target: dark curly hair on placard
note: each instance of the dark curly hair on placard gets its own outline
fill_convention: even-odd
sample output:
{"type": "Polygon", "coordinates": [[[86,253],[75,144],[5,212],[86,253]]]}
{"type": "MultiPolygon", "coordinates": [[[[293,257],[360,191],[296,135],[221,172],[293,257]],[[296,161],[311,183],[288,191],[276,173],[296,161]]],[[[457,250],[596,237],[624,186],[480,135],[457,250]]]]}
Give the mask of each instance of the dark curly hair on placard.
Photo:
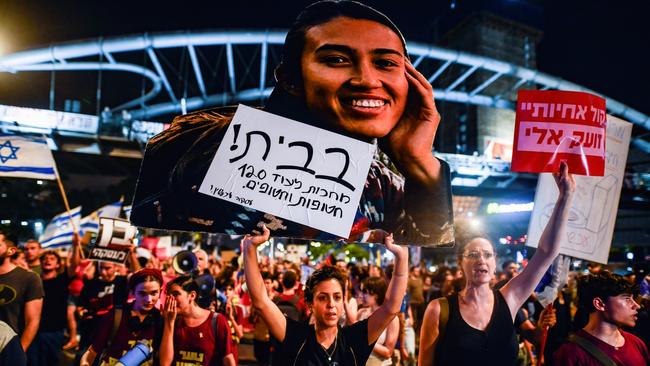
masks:
{"type": "Polygon", "coordinates": [[[314,293],[316,286],[322,282],[332,279],[336,280],[340,284],[344,297],[345,295],[345,285],[346,277],[340,269],[336,267],[332,266],[324,266],[312,273],[312,274],[307,280],[304,292],[304,298],[306,303],[313,303],[314,293]]]}
{"type": "Polygon", "coordinates": [[[622,276],[606,271],[601,271],[600,273],[584,275],[578,278],[578,302],[580,307],[584,310],[590,313],[595,311],[593,304],[593,298],[599,298],[603,301],[607,301],[607,298],[614,297],[624,294],[634,295],[638,292],[638,288],[629,282],[622,276]]]}

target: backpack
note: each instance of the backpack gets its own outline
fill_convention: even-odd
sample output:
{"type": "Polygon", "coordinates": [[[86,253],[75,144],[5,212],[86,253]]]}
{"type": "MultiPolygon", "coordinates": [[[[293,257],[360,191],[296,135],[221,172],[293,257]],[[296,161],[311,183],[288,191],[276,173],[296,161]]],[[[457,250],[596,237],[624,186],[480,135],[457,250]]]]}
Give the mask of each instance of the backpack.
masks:
{"type": "Polygon", "coordinates": [[[303,321],[303,316],[302,312],[298,309],[298,304],[300,300],[300,295],[296,294],[292,298],[287,300],[283,300],[281,296],[275,296],[274,301],[280,310],[286,317],[296,321],[303,321]]]}

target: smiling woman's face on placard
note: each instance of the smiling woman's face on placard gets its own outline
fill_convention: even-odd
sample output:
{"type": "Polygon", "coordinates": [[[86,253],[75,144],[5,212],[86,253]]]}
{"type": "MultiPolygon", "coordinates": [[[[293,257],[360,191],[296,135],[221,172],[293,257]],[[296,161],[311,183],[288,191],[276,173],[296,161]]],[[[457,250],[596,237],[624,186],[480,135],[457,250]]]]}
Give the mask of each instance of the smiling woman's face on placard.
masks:
{"type": "Polygon", "coordinates": [[[307,107],[310,111],[332,124],[335,129],[341,129],[351,135],[360,138],[378,138],[386,136],[396,125],[405,109],[409,87],[405,72],[405,63],[404,49],[399,36],[387,26],[371,20],[337,17],[325,23],[311,27],[306,33],[304,47],[301,59],[302,83],[299,88],[304,95],[307,107]]]}

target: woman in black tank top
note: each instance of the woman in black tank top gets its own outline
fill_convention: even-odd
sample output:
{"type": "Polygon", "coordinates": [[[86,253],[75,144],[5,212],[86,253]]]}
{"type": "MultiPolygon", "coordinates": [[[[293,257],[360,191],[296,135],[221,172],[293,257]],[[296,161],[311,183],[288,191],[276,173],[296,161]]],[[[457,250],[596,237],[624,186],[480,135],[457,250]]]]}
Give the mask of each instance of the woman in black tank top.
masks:
{"type": "Polygon", "coordinates": [[[449,309],[449,317],[445,335],[437,342],[435,355],[436,359],[435,365],[480,365],[489,360],[489,364],[498,365],[511,365],[516,358],[518,346],[510,312],[506,302],[499,291],[493,291],[496,300],[492,312],[490,321],[484,330],[479,330],[466,323],[460,313],[458,295],[452,295],[448,297],[449,309]]]}
{"type": "Polygon", "coordinates": [[[490,282],[494,276],[496,267],[495,248],[488,240],[477,235],[469,236],[463,241],[456,237],[458,245],[458,260],[465,277],[465,288],[457,294],[447,297],[448,318],[439,315],[446,313],[440,299],[433,300],[428,306],[425,313],[421,332],[418,365],[427,366],[499,365],[504,366],[516,364],[517,344],[515,337],[514,318],[517,311],[532,292],[559,252],[575,186],[575,181],[568,171],[568,166],[563,162],[560,167],[560,173],[554,176],[560,192],[552,215],[540,240],[537,251],[523,271],[498,290],[490,290],[490,282]]]}

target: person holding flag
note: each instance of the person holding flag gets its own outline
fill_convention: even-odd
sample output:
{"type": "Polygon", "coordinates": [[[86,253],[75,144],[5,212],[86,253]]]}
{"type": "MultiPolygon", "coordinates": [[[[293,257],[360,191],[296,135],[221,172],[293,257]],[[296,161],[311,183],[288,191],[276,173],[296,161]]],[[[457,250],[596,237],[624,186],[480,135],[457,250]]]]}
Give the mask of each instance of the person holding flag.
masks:
{"type": "Polygon", "coordinates": [[[20,178],[56,180],[63,199],[66,213],[54,217],[39,240],[41,247],[54,247],[72,244],[72,234],[78,234],[80,207],[71,210],[67,198],[54,158],[45,138],[34,137],[0,133],[0,176],[20,178]],[[66,221],[70,224],[68,228],[66,221]]]}

